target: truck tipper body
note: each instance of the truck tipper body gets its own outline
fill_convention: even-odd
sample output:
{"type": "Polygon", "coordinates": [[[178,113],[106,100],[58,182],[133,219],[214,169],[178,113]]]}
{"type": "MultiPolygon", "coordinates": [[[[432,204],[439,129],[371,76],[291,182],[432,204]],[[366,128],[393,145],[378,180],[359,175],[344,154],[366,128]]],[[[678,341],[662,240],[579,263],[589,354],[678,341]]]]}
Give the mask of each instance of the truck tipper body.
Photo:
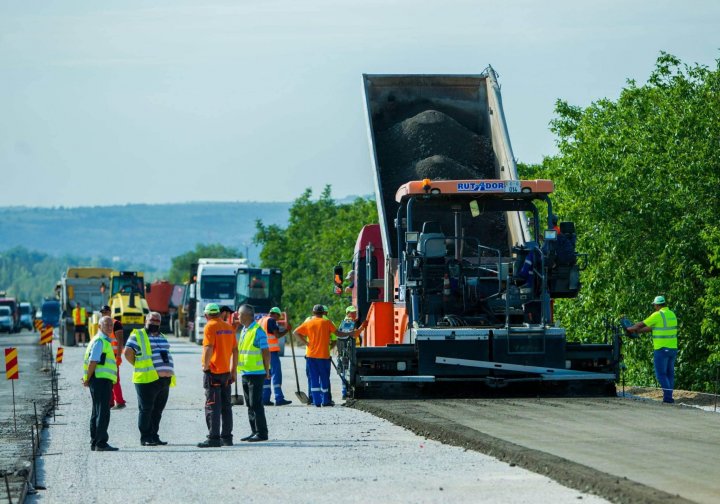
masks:
{"type": "MultiPolygon", "coordinates": [[[[490,67],[480,75],[363,75],[363,84],[379,225],[365,227],[360,234],[353,259],[353,301],[368,324],[361,348],[348,339],[341,347],[341,370],[357,394],[390,383],[480,382],[493,387],[535,381],[557,384],[587,383],[605,392],[613,392],[619,360],[619,341],[585,345],[567,342],[566,332],[553,321],[553,298],[574,298],[580,290],[579,272],[585,257],[575,251],[576,232],[571,221],[554,228],[551,198],[555,186],[548,180],[519,180],[495,72],[490,67]]],[[[343,271],[335,270],[336,284],[343,271]]]]}
{"type": "Polygon", "coordinates": [[[107,268],[85,267],[70,267],[65,272],[56,286],[56,296],[60,303],[62,318],[60,325],[60,341],[67,346],[75,345],[75,328],[72,316],[72,311],[78,303],[86,310],[88,319],[104,305],[108,303],[110,287],[110,275],[113,269],[107,268]]]}

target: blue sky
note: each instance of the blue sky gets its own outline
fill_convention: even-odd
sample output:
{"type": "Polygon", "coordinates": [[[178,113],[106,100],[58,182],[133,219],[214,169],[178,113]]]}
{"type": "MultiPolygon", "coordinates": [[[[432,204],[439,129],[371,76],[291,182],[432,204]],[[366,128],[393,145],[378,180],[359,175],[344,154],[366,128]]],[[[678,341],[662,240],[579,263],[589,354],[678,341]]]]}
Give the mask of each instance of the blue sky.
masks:
{"type": "Polygon", "coordinates": [[[308,187],[316,191],[331,183],[335,197],[373,192],[361,89],[361,73],[479,73],[490,63],[498,71],[514,152],[518,161],[537,162],[556,149],[548,126],[558,97],[581,106],[603,97],[616,98],[628,78],[645,81],[661,49],[688,62],[712,65],[720,55],[720,1],[536,1],[284,0],[195,2],[185,1],[68,1],[20,2],[2,0],[0,10],[0,206],[71,206],[198,201],[290,201],[308,187]]]}

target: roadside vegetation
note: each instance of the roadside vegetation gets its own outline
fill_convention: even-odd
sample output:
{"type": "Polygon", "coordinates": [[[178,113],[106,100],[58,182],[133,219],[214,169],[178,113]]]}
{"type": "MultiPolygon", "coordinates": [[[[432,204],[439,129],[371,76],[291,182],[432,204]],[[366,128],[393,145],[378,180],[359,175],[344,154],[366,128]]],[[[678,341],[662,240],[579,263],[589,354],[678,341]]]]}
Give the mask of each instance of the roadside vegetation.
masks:
{"type": "MultiPolygon", "coordinates": [[[[549,178],[556,183],[555,210],[562,220],[575,221],[578,235],[578,250],[589,254],[587,269],[582,273],[583,287],[578,300],[560,300],[555,304],[558,318],[574,338],[586,341],[599,341],[605,319],[626,315],[634,321],[645,319],[652,311],[651,302],[655,295],[664,295],[680,320],[678,360],[676,370],[676,387],[694,390],[711,390],[720,356],[720,92],[720,59],[714,68],[685,64],[671,55],[662,52],[648,81],[642,85],[629,81],[617,100],[601,99],[583,108],[559,100],[551,127],[556,136],[560,154],[545,159],[541,165],[523,167],[521,176],[549,178]]],[[[626,381],[636,385],[654,385],[651,337],[630,341],[623,349],[627,365],[626,381]]]]}
{"type": "Polygon", "coordinates": [[[289,211],[288,226],[266,225],[261,221],[257,221],[257,232],[254,239],[255,243],[262,246],[260,256],[263,267],[280,267],[283,273],[284,305],[295,325],[311,314],[313,304],[326,304],[330,311],[329,317],[337,323],[344,317],[344,308],[351,302],[344,294],[341,298],[333,293],[333,268],[338,262],[352,259],[355,243],[360,230],[366,224],[377,223],[377,211],[375,201],[359,198],[352,203],[340,204],[332,199],[330,186],[326,186],[318,198],[313,201],[311,189],[307,189],[294,202],[289,211]]]}

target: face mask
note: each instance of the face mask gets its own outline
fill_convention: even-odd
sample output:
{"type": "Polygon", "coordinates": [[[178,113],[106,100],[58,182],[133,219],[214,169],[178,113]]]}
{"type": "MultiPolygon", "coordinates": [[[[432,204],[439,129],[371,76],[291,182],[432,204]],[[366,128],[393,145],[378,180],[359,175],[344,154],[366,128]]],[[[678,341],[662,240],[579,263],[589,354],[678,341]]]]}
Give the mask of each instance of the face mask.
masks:
{"type": "Polygon", "coordinates": [[[148,324],[147,327],[148,332],[153,333],[158,333],[161,326],[153,324],[148,324]]]}

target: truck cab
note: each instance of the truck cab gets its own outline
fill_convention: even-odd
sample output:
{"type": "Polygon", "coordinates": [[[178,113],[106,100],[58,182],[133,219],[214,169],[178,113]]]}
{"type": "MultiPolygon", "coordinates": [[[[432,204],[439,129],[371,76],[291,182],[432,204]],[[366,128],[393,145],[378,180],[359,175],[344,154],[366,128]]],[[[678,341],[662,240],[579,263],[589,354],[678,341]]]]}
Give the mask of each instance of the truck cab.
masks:
{"type": "Polygon", "coordinates": [[[25,328],[29,330],[34,330],[34,310],[32,304],[28,302],[21,302],[19,306],[20,316],[20,324],[21,328],[25,328]]]}
{"type": "Polygon", "coordinates": [[[195,300],[195,318],[193,330],[194,342],[202,344],[206,322],[203,309],[212,302],[221,306],[227,306],[234,310],[235,305],[236,276],[239,269],[247,266],[247,259],[241,258],[199,258],[198,262],[196,280],[194,288],[195,300]]]}

